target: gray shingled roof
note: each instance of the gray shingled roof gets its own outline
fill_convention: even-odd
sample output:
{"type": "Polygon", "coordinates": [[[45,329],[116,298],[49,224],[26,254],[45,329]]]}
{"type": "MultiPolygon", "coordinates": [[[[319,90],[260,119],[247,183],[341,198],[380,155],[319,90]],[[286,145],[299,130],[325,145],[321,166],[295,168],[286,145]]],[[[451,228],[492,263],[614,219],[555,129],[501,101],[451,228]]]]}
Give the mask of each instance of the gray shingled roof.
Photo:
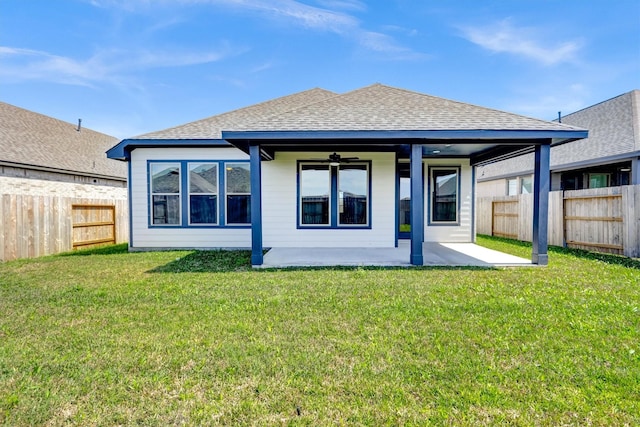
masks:
{"type": "Polygon", "coordinates": [[[224,130],[233,131],[356,131],[379,130],[522,130],[550,131],[561,130],[583,130],[571,126],[527,117],[401,89],[378,84],[369,86],[311,104],[257,121],[246,120],[240,123],[229,123],[224,130]]]}
{"type": "Polygon", "coordinates": [[[282,97],[225,113],[164,130],[148,133],[130,139],[222,139],[221,132],[229,128],[244,127],[272,116],[296,109],[302,106],[314,103],[335,97],[335,93],[319,88],[309,90],[282,97]]]}
{"type": "MultiPolygon", "coordinates": [[[[596,165],[600,160],[613,156],[622,156],[627,154],[632,158],[640,149],[640,90],[636,89],[562,117],[562,123],[589,129],[589,137],[551,148],[550,165],[552,171],[557,168],[562,168],[577,162],[591,162],[596,165]]],[[[525,155],[484,166],[481,171],[480,179],[484,181],[494,179],[499,176],[512,176],[531,173],[533,166],[533,155],[525,155]]]]}
{"type": "Polygon", "coordinates": [[[126,165],[117,161],[109,159],[104,152],[118,142],[117,138],[84,128],[77,132],[77,125],[72,124],[2,102],[0,102],[0,162],[4,162],[63,170],[81,174],[95,175],[126,179],[126,165]]]}

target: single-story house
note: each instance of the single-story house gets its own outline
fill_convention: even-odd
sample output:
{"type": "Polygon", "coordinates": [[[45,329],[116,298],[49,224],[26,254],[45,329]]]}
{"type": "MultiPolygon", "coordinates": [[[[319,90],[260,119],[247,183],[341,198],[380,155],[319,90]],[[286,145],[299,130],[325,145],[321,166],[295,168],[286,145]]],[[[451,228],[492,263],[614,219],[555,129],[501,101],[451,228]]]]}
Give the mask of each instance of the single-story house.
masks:
{"type": "Polygon", "coordinates": [[[588,131],[573,126],[539,120],[378,84],[341,94],[316,88],[158,132],[123,140],[107,152],[108,157],[129,162],[130,249],[134,250],[165,248],[216,248],[251,247],[253,266],[262,265],[264,248],[394,248],[402,238],[410,239],[410,264],[424,265],[423,242],[475,242],[475,167],[524,152],[535,152],[536,162],[535,190],[533,264],[547,264],[547,220],[549,147],[586,137],[588,131]],[[409,215],[401,215],[401,200],[409,202],[409,215]]]}
{"type": "MultiPolygon", "coordinates": [[[[588,129],[590,134],[586,139],[552,147],[550,157],[551,191],[568,190],[577,190],[640,184],[640,90],[633,90],[621,95],[559,118],[561,123],[588,129]]],[[[478,169],[478,196],[482,197],[524,194],[532,192],[533,174],[533,155],[528,154],[483,166],[478,169]]]]}

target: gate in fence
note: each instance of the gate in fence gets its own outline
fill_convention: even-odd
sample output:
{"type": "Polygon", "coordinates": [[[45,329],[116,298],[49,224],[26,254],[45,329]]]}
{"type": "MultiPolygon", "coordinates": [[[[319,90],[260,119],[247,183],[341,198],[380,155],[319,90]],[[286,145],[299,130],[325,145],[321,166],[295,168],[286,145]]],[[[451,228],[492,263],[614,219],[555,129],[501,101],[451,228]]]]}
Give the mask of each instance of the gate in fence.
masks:
{"type": "Polygon", "coordinates": [[[116,211],[114,205],[89,204],[72,204],[72,227],[73,231],[72,244],[73,249],[84,248],[105,244],[116,244],[116,211]]]}

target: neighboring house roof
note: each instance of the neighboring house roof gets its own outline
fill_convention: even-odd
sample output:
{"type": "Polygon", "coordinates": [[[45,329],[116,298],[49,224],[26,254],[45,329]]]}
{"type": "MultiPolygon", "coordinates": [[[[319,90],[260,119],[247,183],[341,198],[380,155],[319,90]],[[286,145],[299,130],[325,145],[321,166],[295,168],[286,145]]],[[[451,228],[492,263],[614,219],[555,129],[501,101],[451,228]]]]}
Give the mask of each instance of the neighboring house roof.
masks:
{"type": "Polygon", "coordinates": [[[255,122],[244,122],[226,130],[279,131],[335,131],[392,130],[396,131],[429,130],[567,130],[581,129],[562,124],[545,121],[455,101],[379,84],[376,84],[333,97],[255,122]]]}
{"type": "Polygon", "coordinates": [[[83,127],[78,131],[78,126],[47,116],[14,106],[0,101],[0,164],[6,164],[18,167],[31,168],[99,177],[126,179],[126,166],[119,162],[107,158],[105,151],[116,143],[119,139],[83,127]]]}
{"type": "MultiPolygon", "coordinates": [[[[587,138],[551,148],[550,161],[551,170],[561,171],[601,164],[620,162],[640,155],[640,90],[633,90],[626,93],[562,117],[561,123],[580,127],[590,130],[587,138]]],[[[533,172],[533,156],[525,155],[485,166],[479,172],[479,180],[483,181],[521,174],[527,174],[533,172]]]]}

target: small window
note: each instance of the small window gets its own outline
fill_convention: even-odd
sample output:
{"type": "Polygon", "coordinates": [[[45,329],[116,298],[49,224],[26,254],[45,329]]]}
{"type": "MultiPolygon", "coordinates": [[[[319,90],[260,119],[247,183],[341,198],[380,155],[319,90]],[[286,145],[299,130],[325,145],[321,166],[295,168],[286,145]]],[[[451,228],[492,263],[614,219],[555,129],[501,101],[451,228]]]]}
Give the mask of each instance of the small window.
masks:
{"type": "Polygon", "coordinates": [[[250,224],[251,220],[251,213],[250,209],[251,201],[251,190],[250,167],[249,163],[225,163],[226,187],[226,224],[243,225],[250,224]]]}
{"type": "Polygon", "coordinates": [[[180,164],[176,163],[150,163],[150,174],[151,180],[150,184],[152,212],[152,224],[157,225],[179,225],[181,216],[180,205],[180,190],[181,186],[180,175],[180,164]]]}
{"type": "Polygon", "coordinates": [[[218,223],[218,168],[216,163],[189,163],[189,224],[201,224],[214,225],[218,223]]]}
{"type": "Polygon", "coordinates": [[[331,189],[330,166],[318,164],[302,164],[300,170],[300,195],[301,199],[300,208],[300,221],[302,225],[330,225],[330,197],[331,189]]]}
{"type": "Polygon", "coordinates": [[[589,173],[589,188],[602,188],[610,186],[610,174],[606,173],[589,173]]]}
{"type": "Polygon", "coordinates": [[[459,168],[431,168],[431,193],[432,197],[431,204],[431,221],[435,223],[457,223],[458,219],[458,204],[459,172],[459,168]]]}
{"type": "Polygon", "coordinates": [[[518,193],[518,180],[519,179],[516,178],[512,179],[508,179],[507,182],[507,195],[511,196],[512,195],[517,195],[518,193]]]}
{"type": "Polygon", "coordinates": [[[533,191],[533,181],[531,177],[522,177],[520,181],[521,181],[521,186],[520,190],[521,194],[531,194],[533,191]]]}
{"type": "Polygon", "coordinates": [[[339,225],[366,225],[368,221],[368,173],[366,164],[358,164],[354,165],[340,165],[338,171],[338,191],[339,225]]]}

